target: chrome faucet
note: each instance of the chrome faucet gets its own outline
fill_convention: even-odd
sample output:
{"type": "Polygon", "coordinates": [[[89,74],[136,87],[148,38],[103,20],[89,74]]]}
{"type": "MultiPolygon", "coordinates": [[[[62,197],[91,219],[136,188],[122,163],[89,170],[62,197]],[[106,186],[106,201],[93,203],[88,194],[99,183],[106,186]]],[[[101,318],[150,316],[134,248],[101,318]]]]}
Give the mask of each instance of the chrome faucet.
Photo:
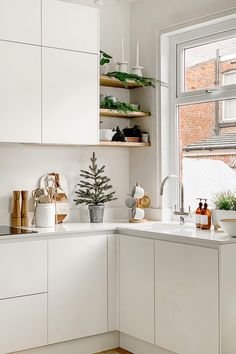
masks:
{"type": "Polygon", "coordinates": [[[160,189],[160,195],[163,196],[164,188],[164,186],[168,179],[177,179],[178,183],[179,181],[180,189],[180,209],[174,211],[174,215],[176,215],[180,216],[180,223],[182,226],[185,222],[185,221],[184,217],[190,215],[190,210],[187,212],[185,212],[184,207],[184,187],[183,183],[177,175],[169,175],[162,181],[160,189]]]}

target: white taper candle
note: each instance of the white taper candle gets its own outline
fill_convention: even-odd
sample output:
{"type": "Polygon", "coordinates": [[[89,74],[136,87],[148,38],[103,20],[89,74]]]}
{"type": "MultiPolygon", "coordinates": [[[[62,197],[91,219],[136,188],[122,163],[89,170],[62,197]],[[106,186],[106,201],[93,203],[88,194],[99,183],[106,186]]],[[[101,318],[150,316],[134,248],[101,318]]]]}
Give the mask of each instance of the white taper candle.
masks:
{"type": "Polygon", "coordinates": [[[136,62],[136,66],[139,67],[139,63],[140,49],[139,42],[137,42],[137,55],[136,62]]]}
{"type": "Polygon", "coordinates": [[[126,61],[125,60],[125,48],[124,37],[121,38],[122,48],[122,62],[126,61]]]}

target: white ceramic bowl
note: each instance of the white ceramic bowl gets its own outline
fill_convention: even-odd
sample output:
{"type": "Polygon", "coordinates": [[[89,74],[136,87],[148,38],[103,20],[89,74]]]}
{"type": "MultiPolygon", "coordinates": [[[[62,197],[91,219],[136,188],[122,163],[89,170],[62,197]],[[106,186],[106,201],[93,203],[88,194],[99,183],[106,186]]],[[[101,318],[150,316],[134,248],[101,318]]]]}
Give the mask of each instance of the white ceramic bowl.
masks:
{"type": "Polygon", "coordinates": [[[100,129],[100,140],[103,141],[112,141],[113,136],[115,135],[116,131],[114,131],[111,129],[100,129]]]}
{"type": "Polygon", "coordinates": [[[236,237],[236,219],[224,219],[220,220],[220,225],[223,231],[230,236],[235,237],[236,237]]]}
{"type": "Polygon", "coordinates": [[[220,220],[227,219],[236,219],[236,211],[228,210],[223,210],[213,209],[212,212],[212,222],[214,226],[219,227],[220,227],[220,220]]]}

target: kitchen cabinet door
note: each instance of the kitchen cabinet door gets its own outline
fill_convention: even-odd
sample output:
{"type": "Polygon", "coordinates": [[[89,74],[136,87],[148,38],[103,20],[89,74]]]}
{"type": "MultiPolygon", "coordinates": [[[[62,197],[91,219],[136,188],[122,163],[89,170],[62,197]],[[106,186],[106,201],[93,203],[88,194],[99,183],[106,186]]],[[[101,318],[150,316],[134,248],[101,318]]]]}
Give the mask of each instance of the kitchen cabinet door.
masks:
{"type": "Polygon", "coordinates": [[[1,125],[0,134],[0,142],[12,142],[37,143],[41,143],[41,48],[34,46],[0,41],[0,79],[0,95],[1,99],[0,108],[1,125]]]}
{"type": "Polygon", "coordinates": [[[87,236],[54,240],[49,241],[49,263],[48,316],[49,326],[48,331],[49,339],[49,343],[54,343],[88,336],[107,332],[107,236],[87,236]]]}
{"type": "Polygon", "coordinates": [[[6,40],[41,45],[41,0],[0,0],[0,39],[6,40]]]}
{"type": "Polygon", "coordinates": [[[118,276],[119,272],[118,263],[119,261],[118,256],[119,235],[109,235],[108,240],[108,331],[112,331],[119,330],[119,305],[118,307],[119,301],[119,278],[118,276]]]}
{"type": "Polygon", "coordinates": [[[52,144],[98,144],[98,64],[96,55],[48,48],[43,48],[42,79],[42,105],[43,109],[42,114],[42,142],[52,144]]]}
{"type": "Polygon", "coordinates": [[[218,297],[218,250],[206,248],[160,241],[156,241],[156,292],[156,345],[177,353],[186,354],[215,354],[219,353],[219,336],[218,297]]]}
{"type": "Polygon", "coordinates": [[[4,354],[21,350],[42,346],[47,344],[47,294],[35,295],[4,300],[0,300],[0,343],[0,354],[4,354]]]}
{"type": "Polygon", "coordinates": [[[150,343],[154,343],[154,241],[151,240],[120,235],[120,240],[120,294],[120,331],[124,333],[140,339],[150,343]]]}
{"type": "Polygon", "coordinates": [[[45,46],[67,49],[98,54],[98,9],[92,7],[82,6],[74,2],[55,0],[42,0],[42,44],[45,46]]]}
{"type": "Polygon", "coordinates": [[[25,242],[20,242],[1,244],[0,247],[0,299],[47,292],[47,241],[27,241],[25,242]]]}

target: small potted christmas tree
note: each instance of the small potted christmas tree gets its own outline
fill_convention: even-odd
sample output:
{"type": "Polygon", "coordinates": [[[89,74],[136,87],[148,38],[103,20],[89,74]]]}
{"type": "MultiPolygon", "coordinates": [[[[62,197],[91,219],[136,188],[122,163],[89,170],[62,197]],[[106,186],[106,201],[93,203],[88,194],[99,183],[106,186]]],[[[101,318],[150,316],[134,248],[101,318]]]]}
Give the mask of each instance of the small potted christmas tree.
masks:
{"type": "Polygon", "coordinates": [[[105,169],[105,165],[98,169],[97,163],[97,159],[94,151],[91,159],[90,157],[91,163],[89,167],[89,171],[81,170],[80,176],[85,180],[82,180],[77,184],[78,188],[75,192],[76,193],[76,197],[74,201],[76,205],[80,204],[84,204],[88,205],[90,214],[90,219],[91,223],[103,223],[104,207],[104,203],[118,199],[114,197],[115,191],[111,192],[112,187],[109,183],[111,180],[107,177],[103,175],[105,169]]]}

